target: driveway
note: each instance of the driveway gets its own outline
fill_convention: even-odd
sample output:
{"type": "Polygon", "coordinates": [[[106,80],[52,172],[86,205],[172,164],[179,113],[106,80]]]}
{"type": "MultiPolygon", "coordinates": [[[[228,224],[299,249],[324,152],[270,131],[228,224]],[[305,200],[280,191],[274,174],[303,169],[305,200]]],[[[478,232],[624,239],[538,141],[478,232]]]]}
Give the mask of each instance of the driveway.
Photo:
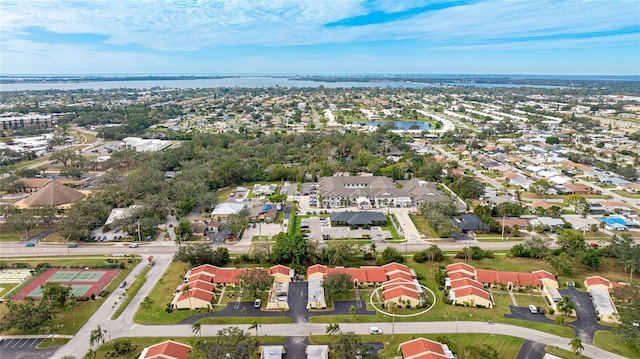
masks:
{"type": "Polygon", "coordinates": [[[520,350],[516,359],[542,358],[544,357],[545,353],[545,344],[531,341],[529,340],[525,340],[520,350]]]}
{"type": "Polygon", "coordinates": [[[590,296],[589,293],[578,291],[574,289],[564,289],[559,291],[562,296],[568,296],[572,299],[576,309],[577,319],[576,321],[568,324],[568,327],[572,328],[580,339],[585,343],[592,344],[594,335],[597,330],[609,330],[610,328],[599,324],[596,320],[597,315],[590,296]]]}
{"type": "Polygon", "coordinates": [[[532,314],[528,307],[508,306],[512,314],[505,314],[504,317],[541,323],[550,324],[555,324],[555,321],[548,318],[542,314],[532,314]]]}
{"type": "Polygon", "coordinates": [[[308,300],[308,286],[307,282],[291,282],[289,285],[289,292],[288,297],[289,311],[282,313],[275,311],[264,311],[253,307],[253,302],[241,302],[239,307],[235,310],[235,303],[228,303],[226,309],[206,314],[199,314],[181,321],[180,324],[193,324],[198,320],[209,316],[214,317],[237,317],[245,315],[255,317],[266,317],[285,316],[291,318],[294,323],[308,323],[310,316],[335,315],[350,315],[349,311],[352,306],[356,306],[356,314],[367,315],[375,315],[376,311],[370,311],[366,309],[366,304],[358,308],[355,300],[343,301],[334,301],[335,310],[327,311],[317,311],[311,312],[306,309],[306,305],[308,300]],[[242,308],[246,308],[243,312],[242,308]]]}
{"type": "Polygon", "coordinates": [[[56,347],[39,349],[35,347],[45,339],[39,338],[23,338],[19,339],[3,339],[0,345],[1,358],[22,359],[44,359],[49,358],[54,354],[57,349],[56,347]]]}

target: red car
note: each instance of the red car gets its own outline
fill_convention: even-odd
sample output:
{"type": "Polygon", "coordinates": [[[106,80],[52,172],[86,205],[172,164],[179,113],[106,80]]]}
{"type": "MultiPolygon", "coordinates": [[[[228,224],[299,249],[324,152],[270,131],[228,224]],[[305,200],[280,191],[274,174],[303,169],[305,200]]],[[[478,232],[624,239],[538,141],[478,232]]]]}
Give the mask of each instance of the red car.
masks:
{"type": "Polygon", "coordinates": [[[236,235],[232,234],[228,234],[230,235],[227,235],[226,239],[229,240],[234,240],[236,239],[236,235]]]}

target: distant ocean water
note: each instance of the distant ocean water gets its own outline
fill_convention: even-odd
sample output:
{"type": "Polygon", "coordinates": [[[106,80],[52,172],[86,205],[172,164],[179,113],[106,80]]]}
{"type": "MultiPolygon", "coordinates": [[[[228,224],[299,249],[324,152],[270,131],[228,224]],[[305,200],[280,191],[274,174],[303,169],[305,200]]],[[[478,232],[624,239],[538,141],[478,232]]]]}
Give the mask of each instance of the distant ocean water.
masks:
{"type": "MultiPolygon", "coordinates": [[[[525,86],[520,84],[464,83],[448,83],[438,84],[390,81],[366,82],[331,82],[300,80],[294,80],[284,77],[234,77],[214,79],[173,79],[151,80],[128,80],[124,79],[113,81],[76,81],[10,83],[0,84],[0,91],[62,90],[95,89],[117,89],[121,88],[138,89],[161,88],[171,89],[233,87],[250,88],[267,88],[276,86],[290,88],[312,88],[322,86],[328,88],[354,88],[358,87],[379,88],[389,87],[394,88],[422,88],[452,86],[474,86],[486,88],[499,87],[519,88],[525,86]]],[[[528,85],[525,87],[546,88],[559,88],[559,86],[528,85]]]]}

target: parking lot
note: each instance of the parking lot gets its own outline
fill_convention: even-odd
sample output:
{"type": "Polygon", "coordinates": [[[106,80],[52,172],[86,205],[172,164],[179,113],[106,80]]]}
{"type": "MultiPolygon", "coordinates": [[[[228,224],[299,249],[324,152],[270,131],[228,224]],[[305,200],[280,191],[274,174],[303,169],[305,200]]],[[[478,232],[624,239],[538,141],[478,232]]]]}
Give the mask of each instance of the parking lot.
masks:
{"type": "Polygon", "coordinates": [[[58,348],[49,348],[39,349],[35,347],[45,339],[39,338],[25,338],[23,339],[2,339],[0,346],[1,358],[22,359],[43,359],[50,358],[58,348]]]}

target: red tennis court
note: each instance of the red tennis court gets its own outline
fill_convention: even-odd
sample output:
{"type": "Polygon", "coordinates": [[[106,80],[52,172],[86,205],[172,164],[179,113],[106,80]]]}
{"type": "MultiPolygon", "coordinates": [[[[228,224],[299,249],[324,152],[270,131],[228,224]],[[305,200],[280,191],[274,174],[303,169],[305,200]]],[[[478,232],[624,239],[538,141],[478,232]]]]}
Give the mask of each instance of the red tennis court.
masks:
{"type": "Polygon", "coordinates": [[[71,285],[73,289],[71,292],[80,297],[89,297],[93,294],[97,295],[101,291],[114,279],[118,272],[118,269],[49,269],[34,279],[14,295],[11,299],[18,300],[30,296],[36,298],[42,298],[42,293],[41,286],[49,282],[56,282],[62,285],[71,285]]]}

